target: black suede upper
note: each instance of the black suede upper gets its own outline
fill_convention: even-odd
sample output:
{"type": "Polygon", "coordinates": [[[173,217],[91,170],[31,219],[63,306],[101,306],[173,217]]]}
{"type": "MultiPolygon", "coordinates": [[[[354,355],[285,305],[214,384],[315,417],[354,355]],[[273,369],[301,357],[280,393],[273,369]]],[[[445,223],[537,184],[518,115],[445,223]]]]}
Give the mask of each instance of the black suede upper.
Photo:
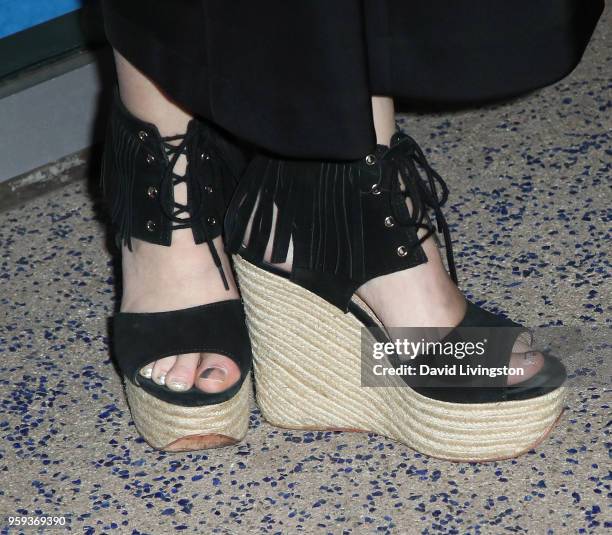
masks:
{"type": "Polygon", "coordinates": [[[241,300],[233,299],[181,310],[156,313],[120,313],[115,316],[113,326],[113,336],[115,357],[119,366],[126,378],[162,400],[181,405],[189,406],[214,404],[227,400],[235,394],[250,371],[251,365],[251,355],[250,344],[241,300]],[[217,394],[205,393],[194,387],[186,392],[175,392],[140,375],[139,370],[147,364],[168,356],[201,352],[221,354],[230,358],[237,364],[241,371],[240,380],[229,389],[217,394]]]}
{"type": "MultiPolygon", "coordinates": [[[[170,246],[173,222],[167,215],[173,212],[173,181],[164,177],[170,162],[164,146],[164,141],[155,125],[139,120],[128,112],[116,95],[107,133],[103,162],[102,181],[111,212],[111,217],[121,238],[127,241],[131,237],[161,245],[170,246]]],[[[235,175],[225,162],[239,159],[238,151],[233,149],[214,128],[193,118],[189,123],[185,135],[189,141],[184,151],[188,161],[187,176],[194,179],[187,182],[189,199],[194,215],[191,225],[196,243],[205,242],[207,236],[214,238],[220,235],[225,208],[236,184],[235,175]]]]}
{"type": "MultiPolygon", "coordinates": [[[[561,386],[566,378],[566,369],[559,359],[544,352],[544,363],[541,370],[531,378],[511,386],[507,386],[507,375],[503,374],[492,377],[477,375],[459,375],[401,376],[405,383],[424,396],[447,402],[474,404],[528,399],[544,395],[561,386]]],[[[468,301],[465,315],[459,324],[440,341],[444,343],[448,342],[475,343],[486,340],[485,352],[474,359],[467,359],[466,365],[451,354],[444,356],[438,354],[434,356],[421,354],[408,361],[400,359],[397,355],[391,357],[390,362],[396,369],[407,362],[417,371],[421,365],[441,369],[458,365],[476,368],[479,363],[489,368],[501,368],[509,365],[513,346],[517,336],[528,330],[509,319],[491,313],[468,301]]],[[[353,302],[348,308],[369,330],[377,341],[384,343],[392,341],[387,333],[362,309],[353,302]]]]}

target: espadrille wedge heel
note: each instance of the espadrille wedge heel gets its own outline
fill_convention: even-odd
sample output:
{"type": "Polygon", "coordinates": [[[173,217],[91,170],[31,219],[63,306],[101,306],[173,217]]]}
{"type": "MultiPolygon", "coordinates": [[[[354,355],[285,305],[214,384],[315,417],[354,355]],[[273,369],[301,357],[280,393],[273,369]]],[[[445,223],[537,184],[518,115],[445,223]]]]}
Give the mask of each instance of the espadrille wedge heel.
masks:
{"type": "Polygon", "coordinates": [[[443,331],[434,343],[435,365],[423,345],[408,360],[400,353],[397,333],[385,328],[367,304],[356,295],[356,290],[369,279],[420,265],[428,260],[421,245],[435,231],[427,216],[430,209],[445,240],[448,267],[456,283],[456,277],[449,232],[441,210],[448,193],[445,183],[429,165],[414,139],[398,132],[388,147],[381,147],[362,161],[348,163],[283,161],[260,155],[252,162],[231,203],[226,218],[226,229],[242,294],[253,350],[257,400],[264,417],[274,425],[294,429],[371,431],[399,441],[430,456],[457,461],[484,461],[515,457],[533,447],[550,432],[563,410],[565,369],[557,358],[545,354],[543,367],[535,376],[508,387],[505,374],[478,376],[473,372],[431,378],[405,371],[423,366],[437,370],[457,369],[458,348],[477,346],[479,367],[465,365],[466,369],[507,369],[516,337],[529,337],[525,329],[507,319],[492,314],[468,302],[462,322],[443,331]],[[281,271],[277,265],[285,262],[291,249],[293,253],[291,272],[281,271]],[[393,348],[382,357],[373,355],[372,348],[393,348]],[[377,367],[387,371],[382,379],[371,372],[377,367]],[[451,353],[439,350],[450,345],[451,353]]]}
{"type": "MultiPolygon", "coordinates": [[[[128,402],[136,428],[152,447],[168,451],[186,451],[223,446],[239,442],[247,433],[251,393],[250,375],[252,356],[242,303],[239,299],[227,299],[181,310],[147,313],[120,312],[113,319],[112,335],[114,356],[123,375],[128,402]],[[212,353],[230,357],[240,370],[240,379],[223,392],[210,393],[194,388],[178,393],[142,375],[140,371],[143,367],[165,357],[190,353],[212,353]]],[[[206,243],[226,289],[229,285],[213,241],[221,232],[221,220],[235,182],[233,170],[226,164],[233,147],[210,127],[195,119],[189,122],[186,134],[163,138],[155,126],[135,118],[124,108],[117,94],[110,120],[103,163],[102,183],[117,233],[117,245],[126,244],[131,250],[133,238],[162,246],[170,246],[173,230],[191,228],[195,244],[206,243]],[[186,206],[176,202],[173,195],[175,185],[186,183],[188,198],[186,206]],[[180,156],[187,159],[187,172],[179,176],[173,171],[180,156]]]]}

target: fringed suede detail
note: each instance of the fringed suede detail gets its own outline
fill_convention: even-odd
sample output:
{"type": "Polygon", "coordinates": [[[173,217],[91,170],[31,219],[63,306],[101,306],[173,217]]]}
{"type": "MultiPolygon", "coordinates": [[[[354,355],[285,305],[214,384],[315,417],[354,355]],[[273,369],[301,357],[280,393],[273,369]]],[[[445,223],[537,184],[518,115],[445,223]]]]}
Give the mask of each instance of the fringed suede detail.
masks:
{"type": "Polygon", "coordinates": [[[316,194],[309,201],[309,209],[312,214],[312,223],[308,233],[308,262],[305,266],[310,270],[328,273],[353,280],[360,280],[365,277],[363,213],[361,183],[361,171],[359,167],[335,163],[325,163],[320,166],[320,172],[317,178],[316,194]]]}
{"type": "Polygon", "coordinates": [[[191,228],[195,243],[207,243],[225,287],[229,288],[219,255],[212,241],[221,234],[224,212],[237,182],[236,172],[243,166],[244,160],[240,150],[227,141],[217,129],[196,119],[190,121],[184,134],[162,138],[154,125],[137,119],[128,112],[116,95],[107,133],[102,170],[102,185],[109,207],[111,221],[116,230],[118,247],[125,243],[131,251],[133,238],[160,245],[170,246],[173,230],[191,228]],[[187,189],[187,201],[184,205],[174,200],[174,186],[185,182],[187,189]],[[181,154],[187,158],[187,168],[184,175],[175,174],[174,167],[181,154]]]}
{"type": "Polygon", "coordinates": [[[109,213],[112,224],[117,231],[117,244],[126,243],[131,251],[131,242],[133,218],[133,204],[134,184],[136,172],[136,164],[139,154],[143,149],[142,144],[118,117],[113,113],[109,121],[102,165],[101,182],[102,188],[109,205],[109,213]],[[112,177],[122,177],[117,181],[112,177]]]}
{"type": "Polygon", "coordinates": [[[272,234],[271,263],[276,264],[286,262],[292,236],[294,248],[294,266],[301,268],[360,280],[365,277],[363,216],[362,211],[361,170],[355,166],[339,163],[321,163],[284,161],[259,156],[251,164],[233,201],[227,217],[229,231],[227,248],[231,251],[239,251],[251,214],[252,222],[250,237],[247,248],[249,258],[262,263],[272,234]],[[275,206],[279,212],[274,223],[275,206]]]}
{"type": "Polygon", "coordinates": [[[397,133],[390,148],[380,147],[365,159],[353,162],[322,162],[286,160],[260,155],[253,160],[239,186],[226,215],[227,246],[228,252],[239,253],[259,266],[286,262],[291,240],[294,248],[291,280],[317,293],[345,311],[355,289],[370,279],[421,264],[427,260],[420,244],[435,232],[428,218],[429,209],[435,215],[439,230],[444,233],[451,276],[456,278],[448,229],[440,208],[446,200],[448,191],[442,179],[431,168],[413,139],[397,133]],[[407,196],[412,200],[413,209],[411,214],[406,205],[407,196]],[[416,235],[419,228],[427,231],[421,239],[416,235]],[[249,222],[253,218],[249,238],[245,239],[249,222]],[[267,263],[266,251],[270,244],[272,249],[267,263]]]}
{"type": "Polygon", "coordinates": [[[448,196],[448,190],[443,180],[428,164],[421,150],[413,139],[403,134],[395,134],[390,148],[378,146],[374,153],[362,160],[351,162],[322,162],[283,160],[261,155],[253,160],[240,184],[226,216],[227,247],[230,252],[239,253],[258,265],[266,264],[266,251],[271,242],[270,265],[286,262],[290,244],[293,239],[293,268],[290,276],[293,281],[317,293],[345,311],[354,291],[365,282],[376,277],[415,266],[427,261],[421,245],[435,231],[429,220],[428,211],[432,211],[440,231],[444,235],[451,278],[456,279],[450,236],[441,208],[448,196]],[[248,224],[252,217],[250,236],[245,240],[248,224]],[[411,201],[413,209],[409,211],[406,205],[407,196],[411,201]],[[420,229],[426,231],[420,239],[416,234],[420,229]]]}

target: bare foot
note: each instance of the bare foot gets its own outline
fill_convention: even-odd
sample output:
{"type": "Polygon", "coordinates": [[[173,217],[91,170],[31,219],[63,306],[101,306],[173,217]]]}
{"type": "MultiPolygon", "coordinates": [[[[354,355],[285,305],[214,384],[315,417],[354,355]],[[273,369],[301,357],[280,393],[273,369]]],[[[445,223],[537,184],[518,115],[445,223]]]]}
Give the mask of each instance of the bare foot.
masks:
{"type": "MultiPolygon", "coordinates": [[[[207,245],[194,243],[190,228],[186,231],[174,231],[170,248],[133,240],[133,252],[123,247],[123,281],[124,289],[121,310],[125,312],[156,312],[177,310],[238,297],[238,292],[232,277],[229,262],[223,251],[221,238],[215,239],[215,245],[222,258],[224,270],[230,285],[229,292],[224,287],[207,245]]],[[[142,369],[141,374],[177,392],[189,390],[194,384],[203,391],[212,393],[223,391],[239,379],[240,371],[235,362],[226,356],[205,353],[201,354],[185,354],[161,359],[142,369]]]]}
{"type": "MultiPolygon", "coordinates": [[[[370,307],[386,327],[447,327],[459,324],[466,312],[466,302],[464,297],[447,273],[434,240],[430,238],[422,245],[428,258],[427,263],[409,269],[378,277],[367,282],[358,289],[357,293],[370,307]]],[[[533,350],[523,338],[519,337],[514,344],[509,367],[523,369],[523,375],[508,375],[508,384],[513,385],[531,378],[539,372],[543,365],[543,355],[533,350]]]]}

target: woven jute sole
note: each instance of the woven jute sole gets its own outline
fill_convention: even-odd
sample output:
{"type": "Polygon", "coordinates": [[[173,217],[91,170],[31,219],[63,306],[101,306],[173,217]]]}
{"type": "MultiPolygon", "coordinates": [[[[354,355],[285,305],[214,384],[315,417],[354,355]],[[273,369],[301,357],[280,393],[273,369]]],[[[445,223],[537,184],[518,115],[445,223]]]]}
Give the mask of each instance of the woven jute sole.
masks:
{"type": "Polygon", "coordinates": [[[154,397],[129,381],[125,385],[128,402],[136,428],[148,444],[157,449],[174,452],[179,451],[190,451],[220,447],[237,443],[245,436],[248,428],[252,388],[250,376],[245,379],[240,390],[229,400],[219,404],[197,407],[185,407],[171,404],[154,397]]]}
{"type": "Polygon", "coordinates": [[[254,355],[256,399],[264,418],[273,425],[293,429],[343,429],[377,433],[406,444],[418,451],[439,458],[456,461],[482,461],[512,458],[531,449],[549,433],[562,412],[565,392],[560,388],[542,397],[526,400],[499,403],[463,404],[438,401],[421,395],[398,380],[389,379],[392,386],[361,387],[361,347],[362,323],[350,313],[346,314],[316,295],[281,277],[257,267],[236,255],[234,259],[245,308],[254,355]]]}

